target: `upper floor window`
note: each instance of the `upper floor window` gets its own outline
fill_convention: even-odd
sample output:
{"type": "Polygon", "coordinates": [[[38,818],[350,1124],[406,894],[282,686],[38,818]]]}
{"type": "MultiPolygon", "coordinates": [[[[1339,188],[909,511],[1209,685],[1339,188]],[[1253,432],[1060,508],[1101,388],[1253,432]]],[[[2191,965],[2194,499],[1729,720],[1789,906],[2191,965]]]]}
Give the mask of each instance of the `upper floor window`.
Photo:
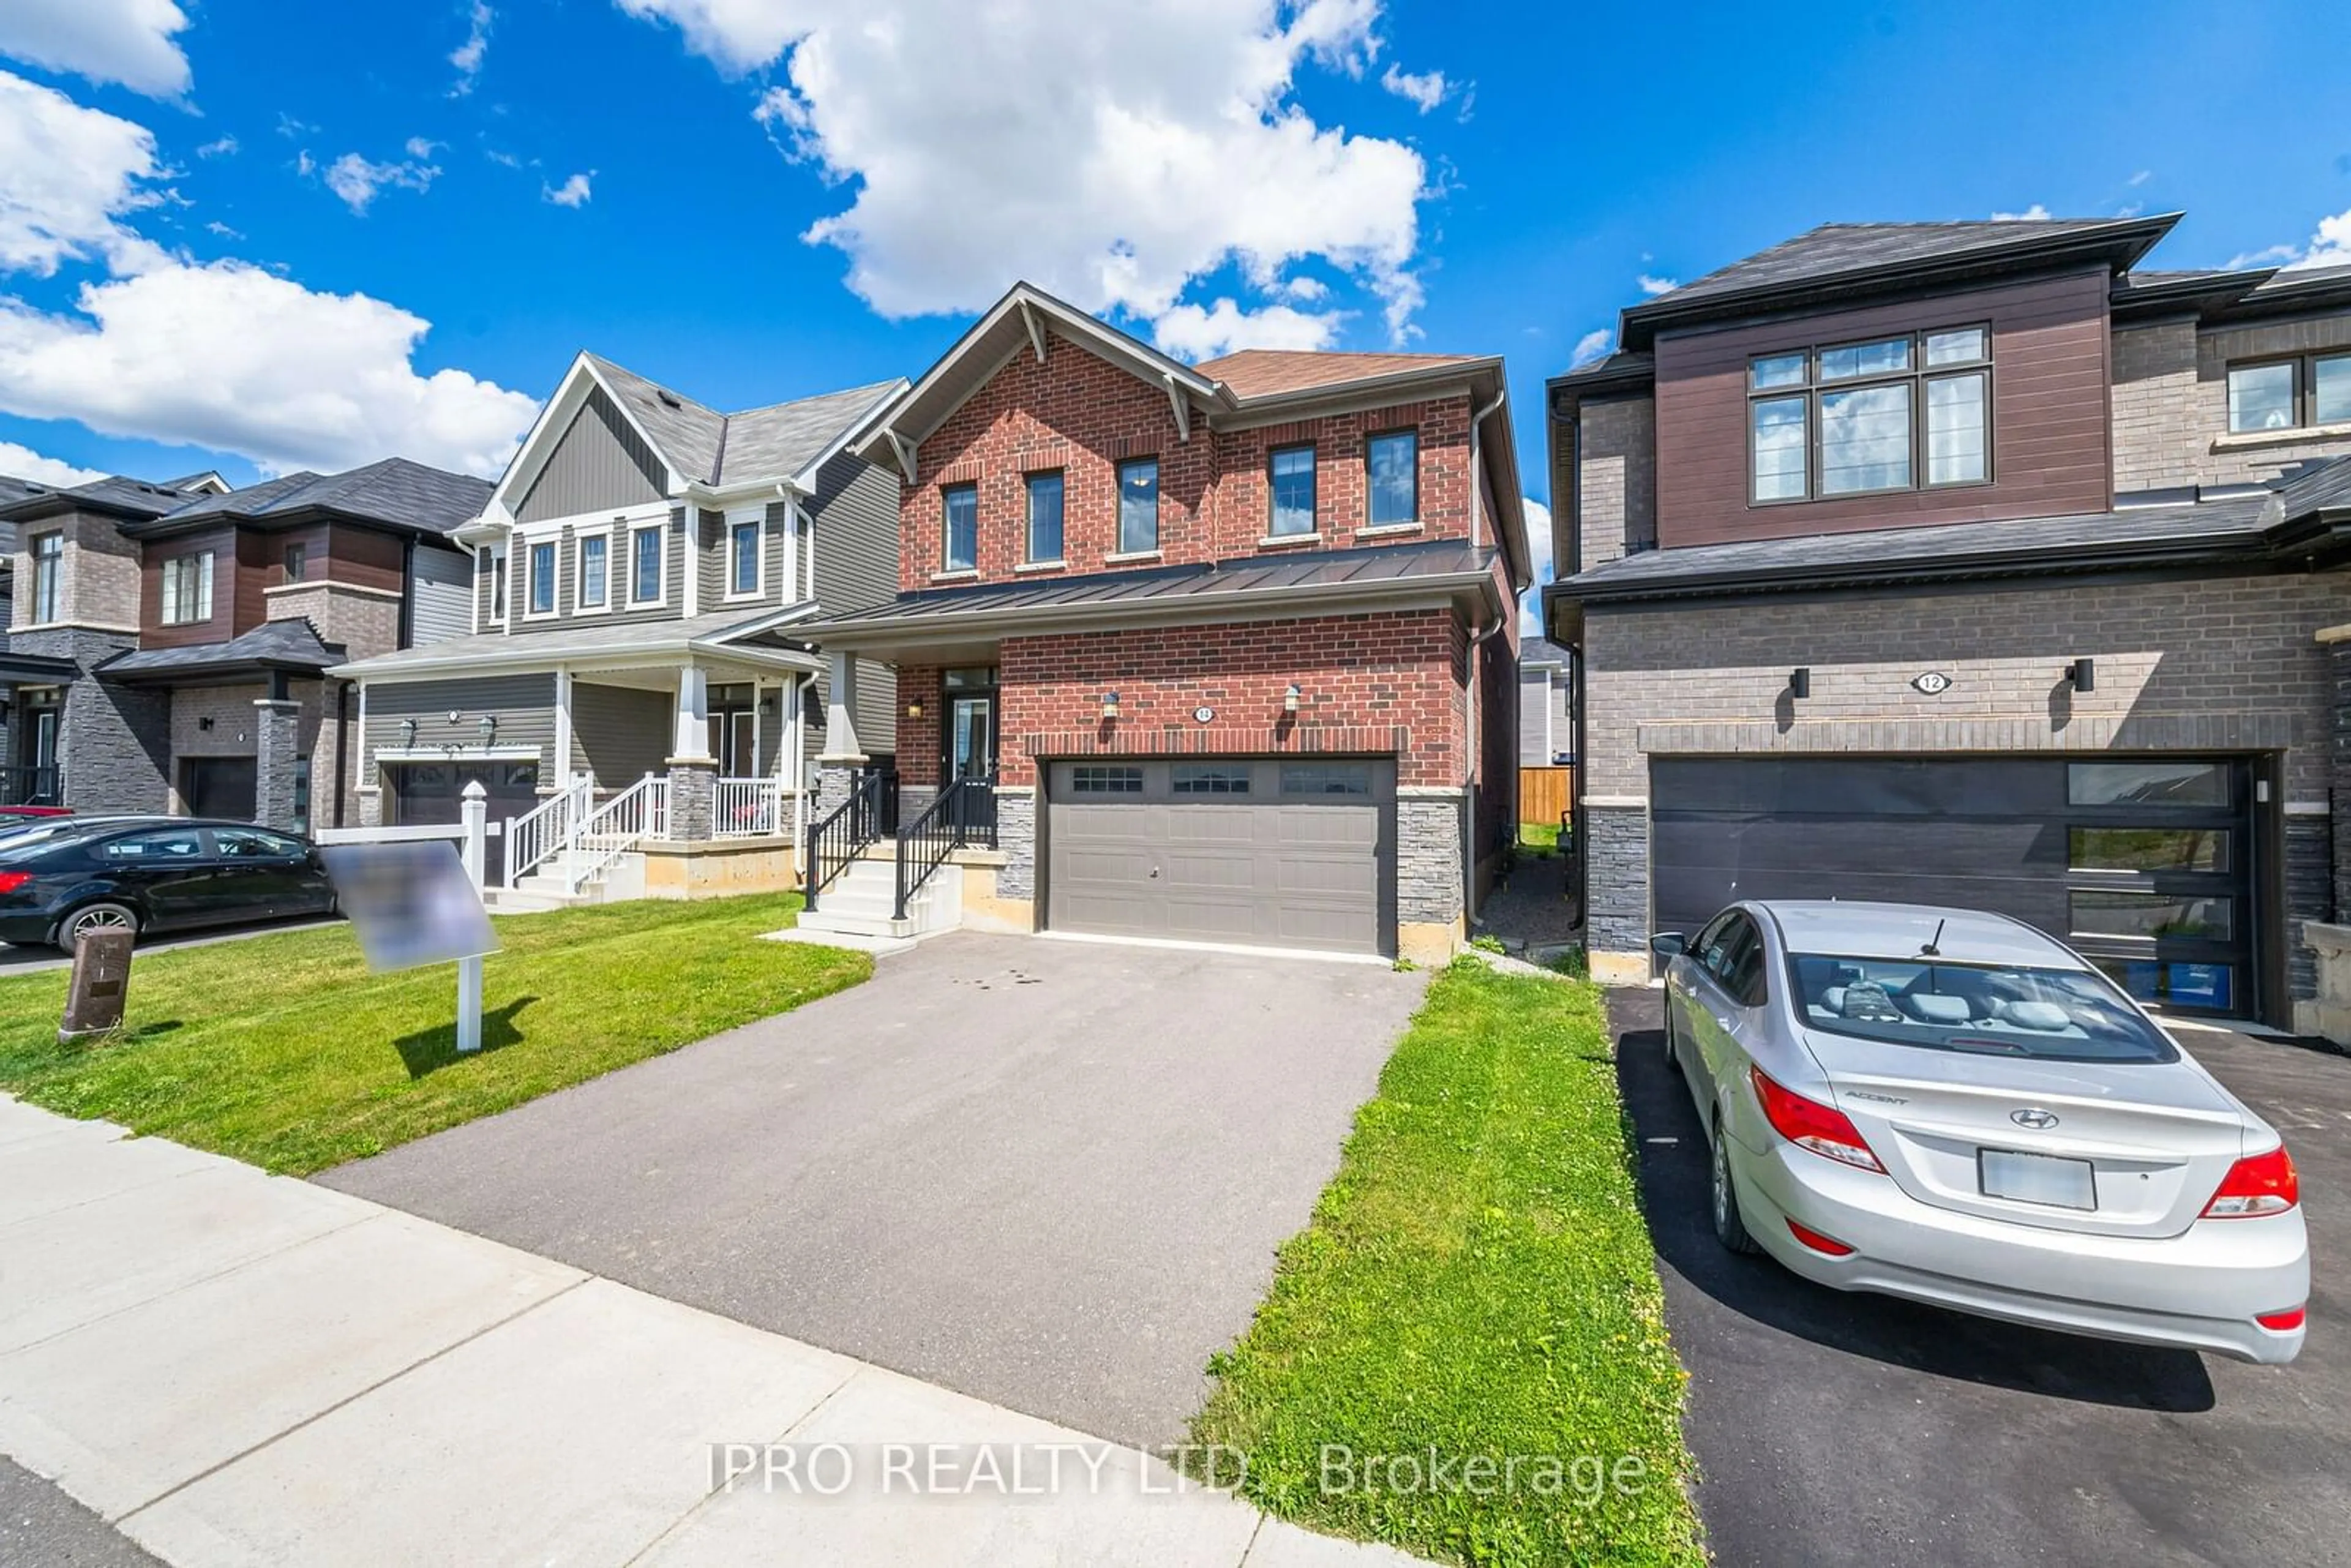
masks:
{"type": "Polygon", "coordinates": [[[1311,534],[1316,531],[1316,450],[1311,444],[1276,449],[1270,455],[1270,532],[1274,537],[1311,534]]]}
{"type": "Polygon", "coordinates": [[[942,569],[949,571],[975,570],[977,565],[977,485],[967,484],[943,487],[943,551],[942,569]]]}
{"type": "Polygon", "coordinates": [[[490,553],[491,605],[490,612],[492,622],[503,624],[507,618],[507,554],[504,549],[496,549],[490,553]]]}
{"type": "Polygon", "coordinates": [[[1749,366],[1750,497],[1759,504],[1984,482],[1990,475],[1990,332],[1984,326],[1969,326],[1754,358],[1749,366]]]}
{"type": "Polygon", "coordinates": [[[737,596],[756,595],[759,592],[762,571],[762,521],[746,520],[730,525],[729,593],[737,596]]]}
{"type": "Polygon", "coordinates": [[[631,602],[636,604],[658,603],[663,598],[664,526],[657,524],[634,529],[632,535],[631,602]]]}
{"type": "Polygon", "coordinates": [[[298,542],[287,545],[283,556],[286,581],[291,584],[304,580],[307,568],[307,545],[298,542]]]}
{"type": "Polygon", "coordinates": [[[1369,527],[1407,526],[1417,521],[1417,433],[1404,431],[1374,435],[1366,444],[1369,527]]]}
{"type": "Polygon", "coordinates": [[[601,532],[580,536],[578,541],[577,607],[580,609],[602,609],[607,606],[609,591],[608,572],[609,537],[601,532]]]}
{"type": "Polygon", "coordinates": [[[211,552],[174,558],[164,562],[162,571],[162,624],[169,625],[200,623],[212,619],[213,597],[213,556],[211,552]]]}
{"type": "Polygon", "coordinates": [[[533,542],[528,548],[528,606],[530,615],[554,614],[556,607],[557,546],[553,540],[533,542]]]}
{"type": "Polygon", "coordinates": [[[37,623],[53,622],[62,618],[61,592],[63,533],[53,531],[34,536],[30,545],[33,566],[33,621],[37,623]]]}
{"type": "Polygon", "coordinates": [[[1118,552],[1125,554],[1155,553],[1159,548],[1159,466],[1155,457],[1126,461],[1118,465],[1119,508],[1118,552]]]}
{"type": "Polygon", "coordinates": [[[1063,558],[1064,476],[1060,471],[1031,474],[1027,478],[1026,561],[1033,563],[1060,562],[1063,558]]]}
{"type": "Polygon", "coordinates": [[[2351,352],[2337,351],[2230,367],[2227,373],[2228,428],[2231,434],[2258,434],[2351,423],[2351,352]]]}

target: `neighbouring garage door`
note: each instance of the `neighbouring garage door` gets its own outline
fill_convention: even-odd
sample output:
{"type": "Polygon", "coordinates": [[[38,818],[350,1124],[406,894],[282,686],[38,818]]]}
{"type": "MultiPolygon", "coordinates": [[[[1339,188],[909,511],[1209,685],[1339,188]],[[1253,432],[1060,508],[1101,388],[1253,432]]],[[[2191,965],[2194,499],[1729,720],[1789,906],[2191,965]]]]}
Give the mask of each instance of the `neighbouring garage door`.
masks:
{"type": "Polygon", "coordinates": [[[1053,764],[1049,772],[1045,924],[1056,930],[1381,954],[1393,952],[1395,926],[1395,765],[1387,758],[1141,760],[1053,764]]]}
{"type": "MultiPolygon", "coordinates": [[[[467,783],[479,779],[486,793],[486,819],[494,823],[528,812],[541,802],[537,791],[538,770],[535,763],[496,762],[406,763],[387,768],[394,806],[392,821],[402,825],[452,824],[461,821],[462,790],[467,783]]],[[[503,880],[503,837],[491,836],[486,842],[487,877],[494,882],[503,880]]]]}
{"type": "Polygon", "coordinates": [[[1659,758],[1652,762],[1652,884],[1658,929],[1692,931],[1727,903],[1744,898],[1811,898],[1952,904],[2006,914],[2065,939],[2143,999],[2202,1010],[2252,1014],[2259,1009],[2258,925],[2253,871],[2259,860],[2250,760],[2220,758],[1659,758]]]}
{"type": "Polygon", "coordinates": [[[257,760],[255,757],[187,758],[181,762],[181,792],[190,816],[250,821],[256,817],[257,800],[257,760]]]}

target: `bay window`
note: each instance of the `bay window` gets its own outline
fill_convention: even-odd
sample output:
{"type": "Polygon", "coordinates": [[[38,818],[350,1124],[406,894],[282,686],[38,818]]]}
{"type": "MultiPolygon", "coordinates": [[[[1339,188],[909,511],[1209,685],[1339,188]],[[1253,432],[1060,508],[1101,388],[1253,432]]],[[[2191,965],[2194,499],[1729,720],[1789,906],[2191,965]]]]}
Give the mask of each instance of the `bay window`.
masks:
{"type": "Polygon", "coordinates": [[[213,613],[213,552],[205,552],[170,559],[162,566],[162,623],[166,625],[193,624],[210,621],[213,613]]]}

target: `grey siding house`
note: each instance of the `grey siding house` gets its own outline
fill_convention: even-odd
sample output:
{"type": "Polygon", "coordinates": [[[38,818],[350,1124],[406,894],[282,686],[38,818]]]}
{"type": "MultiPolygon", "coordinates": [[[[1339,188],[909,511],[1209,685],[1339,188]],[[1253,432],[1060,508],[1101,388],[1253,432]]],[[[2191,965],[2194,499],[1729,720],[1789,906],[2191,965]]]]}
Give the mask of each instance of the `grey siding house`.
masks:
{"type": "MultiPolygon", "coordinates": [[[[718,412],[590,353],[579,355],[505,475],[455,538],[471,558],[461,633],[432,645],[343,664],[335,674],[358,685],[361,719],[356,759],[363,821],[398,824],[454,821],[465,785],[482,784],[493,819],[514,821],[502,848],[506,881],[575,896],[602,889],[666,894],[789,883],[794,836],[824,732],[823,656],[793,631],[816,615],[882,603],[895,591],[897,484],[847,448],[904,382],[883,382],[732,413],[718,412]]],[[[887,735],[895,700],[890,669],[875,664],[855,682],[864,719],[887,735]]]]}

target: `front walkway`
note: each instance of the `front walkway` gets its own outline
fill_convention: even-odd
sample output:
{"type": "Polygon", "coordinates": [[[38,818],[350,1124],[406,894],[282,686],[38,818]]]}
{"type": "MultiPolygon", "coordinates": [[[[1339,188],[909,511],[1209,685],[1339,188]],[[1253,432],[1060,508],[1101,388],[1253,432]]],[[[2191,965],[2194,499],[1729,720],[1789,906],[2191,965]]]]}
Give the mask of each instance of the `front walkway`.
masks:
{"type": "Polygon", "coordinates": [[[1218,1492],[1184,1486],[1158,1459],[329,1190],[97,1123],[70,1122],[0,1096],[0,1450],[78,1498],[130,1537],[174,1565],[558,1562],[572,1564],[1178,1564],[1376,1568],[1409,1559],[1299,1531],[1218,1492]],[[732,1487],[721,1484],[728,1466],[752,1468],[732,1487]]]}

